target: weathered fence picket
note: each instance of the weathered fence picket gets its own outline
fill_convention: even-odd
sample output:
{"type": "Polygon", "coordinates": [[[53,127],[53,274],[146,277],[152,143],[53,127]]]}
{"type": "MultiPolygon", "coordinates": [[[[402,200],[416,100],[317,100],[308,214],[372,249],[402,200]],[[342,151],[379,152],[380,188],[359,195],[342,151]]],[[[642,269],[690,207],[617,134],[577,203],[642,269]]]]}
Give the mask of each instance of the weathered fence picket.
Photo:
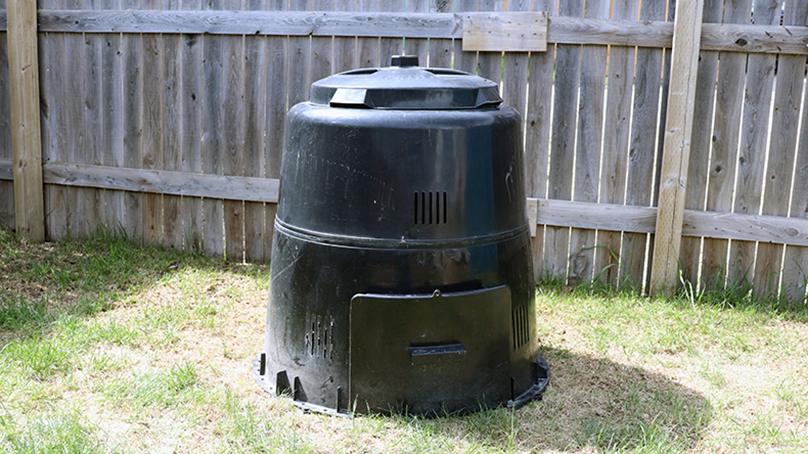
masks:
{"type": "MultiPolygon", "coordinates": [[[[574,75],[580,78],[577,112],[577,127],[571,129],[577,132],[572,200],[579,202],[597,203],[602,143],[598,138],[602,137],[604,113],[603,109],[606,89],[608,46],[589,44],[580,47],[580,75],[574,75]]],[[[593,268],[596,245],[596,229],[571,229],[570,234],[570,243],[568,280],[573,285],[591,281],[593,277],[593,268]]],[[[596,19],[607,19],[609,15],[610,1],[592,0],[586,3],[583,12],[585,18],[596,19]]],[[[567,94],[561,94],[560,101],[565,98],[567,94]]]]}
{"type": "MultiPolygon", "coordinates": [[[[658,49],[640,47],[636,48],[636,64],[633,77],[634,85],[631,125],[626,162],[625,193],[625,204],[633,206],[652,206],[655,202],[655,168],[658,168],[662,155],[662,138],[666,116],[666,104],[667,96],[660,96],[662,88],[668,84],[662,81],[669,74],[670,64],[670,49],[658,49]]],[[[623,239],[619,255],[623,262],[620,281],[629,283],[635,288],[643,288],[647,283],[650,256],[646,257],[646,250],[653,251],[650,234],[627,232],[623,234],[623,239]]],[[[664,0],[643,0],[639,10],[639,20],[644,21],[666,21],[668,2],[664,0]]]]}
{"type": "MultiPolygon", "coordinates": [[[[163,150],[162,169],[172,171],[182,171],[182,145],[181,126],[182,116],[182,67],[180,58],[182,54],[182,35],[172,34],[163,34],[163,63],[161,92],[163,101],[162,124],[163,141],[162,146],[163,150]]],[[[183,235],[182,198],[174,195],[163,195],[162,199],[163,209],[163,239],[162,244],[167,248],[178,250],[183,250],[183,235]]],[[[179,1],[169,2],[169,8],[173,10],[179,9],[179,1]]]]}
{"type": "MultiPolygon", "coordinates": [[[[142,125],[141,168],[151,170],[161,170],[165,150],[163,142],[164,103],[163,94],[163,68],[165,61],[163,35],[159,34],[148,34],[142,36],[142,66],[140,70],[142,79],[142,125]]],[[[163,206],[161,194],[144,194],[142,201],[143,242],[150,245],[162,245],[163,235],[163,206]]],[[[154,9],[159,6],[161,0],[145,0],[143,7],[147,9],[154,9]]]]}
{"type": "MultiPolygon", "coordinates": [[[[764,181],[762,215],[789,216],[792,190],[795,174],[794,164],[797,152],[796,147],[799,134],[799,119],[805,82],[805,58],[782,55],[777,58],[776,74],[777,80],[772,109],[771,132],[767,166],[764,181]]],[[[805,297],[805,285],[808,269],[801,268],[802,264],[795,261],[796,257],[784,253],[785,245],[774,245],[761,242],[758,248],[758,263],[762,262],[762,267],[756,266],[756,275],[755,289],[758,294],[769,295],[776,294],[781,287],[787,296],[800,300],[805,297]],[[792,280],[788,282],[783,282],[784,273],[788,274],[792,280]]],[[[785,26],[805,24],[808,19],[808,6],[803,2],[787,2],[781,19],[785,26]]]]}
{"type": "MultiPolygon", "coordinates": [[[[716,94],[715,119],[720,121],[714,122],[712,151],[710,155],[706,209],[719,212],[730,212],[732,205],[732,197],[737,159],[736,153],[740,131],[740,121],[743,105],[745,68],[747,59],[745,54],[728,52],[720,54],[718,90],[716,94]]],[[[720,287],[726,274],[725,269],[729,242],[721,239],[705,239],[703,245],[702,278],[707,288],[720,287]]],[[[749,13],[752,2],[748,0],[725,1],[724,21],[734,23],[748,23],[750,17],[749,13]]],[[[771,85],[763,81],[764,86],[758,88],[764,92],[771,93],[771,85]]],[[[759,117],[764,122],[768,120],[767,115],[759,117]]],[[[758,2],[761,8],[763,2],[758,2]]]]}
{"type": "MultiPolygon", "coordinates": [[[[578,92],[580,86],[581,46],[572,44],[558,44],[556,51],[556,58],[552,136],[550,146],[549,185],[548,198],[563,200],[572,200],[572,193],[575,139],[577,135],[578,92]]],[[[568,266],[570,231],[569,227],[547,226],[545,231],[544,248],[544,272],[552,276],[560,276],[566,279],[568,266]]],[[[582,17],[584,12],[584,0],[573,0],[559,4],[559,16],[582,17]]]]}
{"type": "MultiPolygon", "coordinates": [[[[688,183],[685,200],[685,209],[704,210],[706,197],[710,154],[713,138],[713,121],[714,115],[716,82],[718,71],[719,51],[703,50],[699,61],[696,97],[699,101],[694,107],[694,121],[691,142],[691,153],[687,179],[688,183]]],[[[701,261],[701,253],[702,237],[683,237],[680,252],[680,262],[682,277],[689,282],[697,283],[699,279],[699,269],[701,261]]],[[[705,0],[703,15],[703,23],[718,23],[722,21],[724,0],[705,0]]]]}
{"type": "MultiPolygon", "coordinates": [[[[121,34],[110,33],[101,35],[102,39],[101,83],[102,115],[101,119],[102,127],[102,165],[116,167],[124,167],[123,90],[122,38],[121,34]]],[[[111,189],[104,191],[105,199],[105,217],[104,224],[112,228],[123,228],[125,224],[125,192],[111,189]]],[[[108,0],[101,6],[107,10],[121,9],[121,0],[108,0]]]]}
{"type": "MultiPolygon", "coordinates": [[[[552,128],[553,83],[555,54],[555,46],[548,45],[547,52],[531,52],[529,59],[527,102],[525,117],[525,146],[526,192],[529,198],[546,198],[549,160],[549,144],[552,128]]],[[[544,276],[544,250],[545,226],[538,225],[534,236],[533,249],[534,275],[538,280],[544,276]]],[[[557,17],[557,3],[549,0],[536,0],[533,4],[533,11],[547,11],[550,18],[557,17]]],[[[533,208],[537,217],[538,205],[533,208]]]]}
{"type": "MultiPolygon", "coordinates": [[[[0,160],[12,161],[12,151],[10,115],[11,114],[10,89],[7,33],[0,30],[0,160]]],[[[14,196],[13,181],[7,180],[0,180],[0,228],[6,228],[11,229],[15,228],[14,217],[14,196]]],[[[6,10],[6,0],[0,0],[0,10],[6,10]]]]}
{"type": "MultiPolygon", "coordinates": [[[[254,100],[254,102],[245,102],[243,119],[245,130],[243,165],[243,175],[250,177],[265,177],[264,168],[264,149],[266,120],[267,90],[264,84],[267,65],[266,36],[245,36],[244,99],[254,100]]],[[[264,262],[267,256],[264,250],[264,203],[245,201],[244,206],[244,259],[250,262],[264,262]]],[[[265,9],[264,0],[246,2],[246,10],[261,11],[265,9]]]]}
{"type": "MultiPolygon", "coordinates": [[[[191,173],[202,173],[202,106],[201,102],[202,82],[202,36],[193,34],[182,35],[180,63],[182,70],[182,86],[181,90],[182,110],[180,123],[182,155],[181,160],[181,171],[191,173]]],[[[181,240],[185,251],[202,251],[203,239],[202,199],[197,197],[182,196],[182,235],[181,240]]],[[[181,0],[181,9],[191,11],[201,11],[201,0],[181,0]]]]}

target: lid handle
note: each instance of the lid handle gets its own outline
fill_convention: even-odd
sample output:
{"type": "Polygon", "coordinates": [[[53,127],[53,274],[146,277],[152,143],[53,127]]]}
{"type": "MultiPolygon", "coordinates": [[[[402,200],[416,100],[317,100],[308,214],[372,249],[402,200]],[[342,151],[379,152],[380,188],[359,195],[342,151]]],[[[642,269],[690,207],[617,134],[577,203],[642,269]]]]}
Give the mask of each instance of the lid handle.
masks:
{"type": "Polygon", "coordinates": [[[419,66],[419,60],[417,55],[394,55],[391,59],[391,66],[400,67],[408,67],[419,66]]]}

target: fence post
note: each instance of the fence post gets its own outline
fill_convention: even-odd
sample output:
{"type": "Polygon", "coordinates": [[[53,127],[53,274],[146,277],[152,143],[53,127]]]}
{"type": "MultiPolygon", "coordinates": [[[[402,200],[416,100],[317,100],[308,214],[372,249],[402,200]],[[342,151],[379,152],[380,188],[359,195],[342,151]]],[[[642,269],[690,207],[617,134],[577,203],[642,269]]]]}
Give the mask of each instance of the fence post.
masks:
{"type": "Polygon", "coordinates": [[[650,292],[654,294],[670,294],[676,289],[685,197],[694,109],[695,96],[703,10],[703,0],[677,2],[672,51],[671,75],[665,131],[653,263],[651,273],[650,292]]]}
{"type": "Polygon", "coordinates": [[[15,221],[17,232],[34,242],[44,242],[45,236],[41,143],[39,99],[39,78],[37,48],[37,19],[36,2],[29,0],[9,0],[7,4],[7,23],[11,101],[11,118],[13,163],[15,221]]]}

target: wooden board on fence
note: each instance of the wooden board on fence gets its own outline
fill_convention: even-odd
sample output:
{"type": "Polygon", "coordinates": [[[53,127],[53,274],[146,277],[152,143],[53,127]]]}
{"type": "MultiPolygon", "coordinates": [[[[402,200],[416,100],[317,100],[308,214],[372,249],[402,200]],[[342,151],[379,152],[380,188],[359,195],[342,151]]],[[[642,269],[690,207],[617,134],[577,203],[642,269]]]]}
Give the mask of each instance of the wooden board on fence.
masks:
{"type": "Polygon", "coordinates": [[[500,12],[495,14],[485,13],[467,13],[463,15],[463,33],[462,42],[464,51],[497,51],[512,52],[545,51],[547,46],[547,14],[543,12],[516,13],[500,12]]]}
{"type": "MultiPolygon", "coordinates": [[[[502,92],[504,104],[515,108],[520,114],[523,121],[527,118],[528,77],[529,53],[525,52],[506,52],[503,58],[503,75],[502,92]]],[[[525,12],[530,10],[531,2],[523,0],[513,0],[507,6],[509,12],[525,12]]],[[[536,225],[534,221],[531,227],[533,236],[535,236],[536,225]]],[[[430,48],[431,56],[436,54],[430,48]]],[[[526,170],[525,177],[530,172],[526,170]]],[[[448,46],[445,50],[452,50],[448,46]]],[[[524,155],[528,154],[527,148],[524,155]]]]}
{"type": "MultiPolygon", "coordinates": [[[[266,105],[266,42],[268,38],[261,36],[245,36],[244,99],[244,128],[243,175],[249,177],[265,177],[263,168],[265,151],[264,145],[266,105]]],[[[265,251],[264,234],[264,204],[244,201],[244,257],[247,262],[256,263],[264,263],[268,255],[265,251]]],[[[246,6],[248,10],[263,10],[263,2],[248,2],[246,6]]]]}
{"type": "MultiPolygon", "coordinates": [[[[163,149],[163,124],[162,95],[163,77],[163,40],[161,35],[143,35],[142,40],[143,64],[141,70],[143,77],[143,106],[141,164],[142,169],[158,170],[162,167],[163,149]]],[[[143,231],[144,243],[148,245],[161,245],[163,233],[163,213],[162,196],[158,194],[145,194],[142,201],[143,231]]]]}
{"type": "MultiPolygon", "coordinates": [[[[381,66],[390,66],[390,61],[392,55],[401,55],[404,51],[404,39],[400,36],[394,37],[382,37],[380,40],[380,52],[381,66]]],[[[381,0],[381,12],[405,12],[405,0],[381,0]]]]}
{"type": "MultiPolygon", "coordinates": [[[[503,73],[502,94],[504,104],[514,108],[519,112],[524,122],[527,114],[528,80],[529,53],[525,52],[506,52],[503,58],[503,73]]],[[[515,0],[508,4],[509,11],[514,12],[522,12],[530,10],[531,2],[523,0],[515,0]]],[[[431,56],[437,54],[442,57],[445,51],[451,51],[451,47],[443,46],[440,52],[434,52],[430,49],[431,56]]],[[[535,237],[536,225],[534,221],[531,226],[531,235],[535,237]]],[[[526,170],[524,175],[526,179],[529,172],[526,170]]],[[[527,156],[527,149],[523,155],[527,156]]],[[[522,128],[526,128],[523,122],[522,128]]],[[[526,146],[523,141],[522,146],[526,146]]]]}
{"type": "MultiPolygon", "coordinates": [[[[606,109],[604,114],[605,128],[608,133],[604,135],[602,167],[600,181],[600,200],[609,203],[623,203],[625,192],[628,142],[630,135],[631,88],[633,84],[635,52],[633,48],[612,46],[609,53],[608,84],[608,92],[606,98],[606,109]]],[[[595,253],[595,262],[594,267],[601,281],[616,285],[620,276],[620,254],[622,243],[622,233],[617,231],[598,230],[598,247],[595,253]]],[[[636,15],[638,5],[636,1],[615,3],[614,19],[625,19],[636,15]]]]}
{"type": "MultiPolygon", "coordinates": [[[[124,166],[128,168],[140,168],[142,164],[141,151],[142,119],[142,99],[143,81],[141,69],[142,63],[142,38],[139,34],[123,35],[123,122],[124,144],[124,166]]],[[[125,195],[125,230],[132,239],[139,241],[143,240],[142,194],[128,191],[125,195]]],[[[140,8],[140,2],[133,0],[122,0],[121,8],[140,8]]]]}
{"type": "MultiPolygon", "coordinates": [[[[357,68],[357,54],[356,52],[357,38],[352,36],[348,37],[340,36],[334,36],[333,41],[332,70],[334,74],[357,68]]],[[[356,0],[333,0],[334,7],[335,11],[340,11],[344,12],[356,10],[356,0]]]]}
{"type": "MultiPolygon", "coordinates": [[[[609,53],[608,86],[605,109],[605,130],[610,132],[604,136],[602,167],[600,182],[600,201],[607,203],[624,203],[624,198],[626,181],[627,151],[630,134],[631,104],[635,59],[635,48],[612,46],[609,53]]],[[[611,284],[617,284],[620,276],[620,255],[622,244],[622,233],[618,231],[598,230],[598,246],[593,267],[598,271],[599,280],[611,284]]],[[[637,1],[616,3],[613,18],[619,20],[636,16],[639,5],[637,1]]]]}
{"type": "MultiPolygon", "coordinates": [[[[794,174],[793,164],[796,154],[796,148],[799,130],[800,104],[797,100],[801,99],[805,80],[805,58],[797,56],[785,56],[781,55],[778,60],[776,90],[774,97],[771,128],[770,149],[764,182],[762,214],[767,215],[785,216],[789,215],[790,195],[794,174]]],[[[804,263],[793,262],[800,254],[786,255],[787,262],[782,262],[783,254],[783,246],[760,243],[758,247],[754,287],[756,294],[764,296],[777,296],[780,289],[781,269],[788,270],[788,277],[794,281],[783,281],[781,296],[801,303],[805,297],[805,268],[799,269],[804,263]]],[[[807,18],[806,6],[799,1],[788,5],[783,13],[783,21],[785,25],[804,25],[807,18]]],[[[775,16],[780,3],[772,5],[775,9],[775,16]]],[[[759,1],[755,3],[756,10],[761,2],[759,1]]]]}
{"type": "MultiPolygon", "coordinates": [[[[48,141],[43,152],[43,160],[67,160],[65,149],[62,145],[65,132],[59,123],[61,118],[66,117],[66,108],[63,97],[64,88],[65,54],[65,35],[61,33],[50,33],[44,38],[46,42],[42,45],[46,55],[47,64],[41,70],[46,76],[46,93],[48,97],[48,112],[47,121],[43,123],[48,141]]],[[[65,199],[65,188],[46,185],[45,192],[46,236],[50,240],[64,237],[68,230],[67,215],[68,209],[65,199]]],[[[42,9],[64,9],[66,3],[62,0],[43,0],[39,3],[42,9]]]]}
{"type": "MultiPolygon", "coordinates": [[[[120,34],[102,34],[102,64],[103,70],[101,79],[103,104],[102,117],[103,131],[102,164],[107,166],[120,167],[124,165],[123,94],[123,88],[122,39],[120,34]]],[[[106,226],[122,234],[125,224],[125,195],[123,191],[115,190],[105,190],[105,200],[106,226]]],[[[120,8],[120,0],[110,4],[104,5],[109,8],[120,8]]]]}
{"type": "MultiPolygon", "coordinates": [[[[52,82],[55,77],[51,57],[52,49],[55,45],[55,33],[39,33],[39,63],[41,78],[40,90],[41,106],[41,113],[40,117],[42,140],[42,158],[44,163],[51,159],[53,147],[53,137],[51,133],[53,117],[56,106],[53,100],[53,88],[52,82]]],[[[53,220],[51,214],[52,201],[56,194],[56,187],[45,184],[44,189],[44,199],[46,238],[49,241],[53,239],[53,220]]],[[[53,7],[53,0],[43,0],[39,5],[42,10],[53,7]]]]}
{"type": "MultiPolygon", "coordinates": [[[[808,116],[802,115],[801,133],[795,169],[796,169],[790,216],[802,220],[808,219],[808,116]]],[[[784,291],[787,298],[795,302],[806,296],[806,279],[805,275],[808,271],[808,248],[787,246],[784,265],[784,291]]]]}
{"type": "Polygon", "coordinates": [[[700,40],[700,32],[703,7],[703,0],[679,4],[676,14],[674,41],[676,52],[672,55],[668,96],[666,111],[662,157],[660,167],[657,230],[655,234],[651,274],[649,287],[651,293],[672,293],[678,282],[679,249],[681,242],[682,216],[684,200],[693,119],[692,106],[695,102],[696,75],[700,40]]]}
{"type": "MultiPolygon", "coordinates": [[[[308,100],[311,81],[310,70],[311,63],[310,54],[310,40],[306,37],[287,37],[283,38],[273,37],[267,43],[268,54],[267,58],[269,65],[267,82],[268,86],[267,121],[267,143],[265,176],[279,178],[280,172],[281,160],[285,137],[285,120],[287,111],[296,104],[308,100]],[[286,92],[281,92],[273,87],[285,87],[286,92]]],[[[270,261],[276,211],[276,203],[265,205],[265,250],[270,261]]],[[[283,1],[270,1],[269,8],[273,11],[293,10],[306,11],[308,3],[304,0],[292,0],[287,3],[283,1]]]]}
{"type": "MultiPolygon", "coordinates": [[[[405,37],[403,44],[403,52],[408,55],[414,55],[418,56],[420,66],[428,66],[428,51],[429,37],[413,38],[415,37],[405,37]]],[[[408,0],[403,2],[408,14],[417,13],[424,13],[429,11],[429,0],[408,0]]]]}
{"type": "MultiPolygon", "coordinates": [[[[84,40],[81,34],[69,33],[64,36],[65,44],[64,55],[65,63],[63,76],[65,92],[61,93],[65,116],[59,118],[59,127],[65,131],[63,136],[64,141],[60,143],[61,151],[70,162],[79,162],[86,151],[86,139],[84,129],[84,76],[85,72],[84,51],[84,40]]],[[[64,199],[67,209],[67,234],[73,237],[82,238],[86,236],[88,224],[84,220],[83,213],[89,211],[89,196],[86,189],[80,188],[64,188],[64,199]]],[[[74,1],[66,1],[66,9],[84,9],[84,0],[74,1]]]]}
{"type": "MultiPolygon", "coordinates": [[[[503,70],[502,96],[504,104],[514,108],[518,111],[523,119],[525,118],[527,99],[528,62],[529,54],[526,52],[505,52],[502,64],[503,70]]],[[[515,0],[508,3],[508,12],[527,12],[530,8],[530,1],[520,0],[515,0]]]]}
{"type": "MultiPolygon", "coordinates": [[[[288,67],[288,107],[290,108],[299,102],[308,101],[310,86],[313,81],[311,69],[312,62],[311,56],[311,45],[309,37],[290,37],[288,43],[289,48],[288,67]]],[[[309,3],[305,0],[289,0],[289,10],[307,10],[309,3]]]]}
{"type": "MultiPolygon", "coordinates": [[[[247,16],[237,11],[171,11],[167,10],[59,11],[41,10],[39,17],[39,30],[43,32],[94,33],[182,33],[224,35],[234,35],[375,37],[388,37],[461,39],[463,34],[463,12],[477,10],[477,2],[470,2],[474,7],[466,7],[466,0],[458,1],[457,13],[359,14],[352,12],[314,11],[292,11],[279,14],[256,12],[247,16]]],[[[550,21],[547,32],[547,42],[558,44],[586,44],[670,48],[673,34],[673,21],[595,19],[561,16],[550,21]]],[[[788,26],[717,24],[707,24],[702,27],[702,49],[737,52],[806,55],[808,51],[804,43],[808,40],[808,26],[788,26]]],[[[0,11],[0,31],[5,29],[4,14],[0,11]]],[[[535,13],[542,12],[534,6],[535,13]]]]}
{"type": "MultiPolygon", "coordinates": [[[[357,40],[357,68],[379,67],[383,65],[381,51],[381,42],[379,37],[359,37],[357,40]]],[[[379,12],[380,4],[379,0],[359,0],[358,5],[358,11],[363,12],[379,12]]]]}
{"type": "MultiPolygon", "coordinates": [[[[429,43],[429,66],[439,68],[449,68],[452,66],[453,48],[453,39],[430,38],[429,43]]],[[[433,13],[441,13],[452,12],[454,7],[454,0],[429,0],[429,11],[433,13]]]]}
{"type": "Polygon", "coordinates": [[[117,189],[136,192],[210,198],[229,200],[249,200],[255,202],[278,203],[279,179],[230,176],[142,169],[99,166],[64,163],[48,163],[43,166],[44,170],[43,177],[46,183],[66,186],[105,189],[117,189]]]}
{"type": "MultiPolygon", "coordinates": [[[[244,76],[244,36],[222,36],[223,91],[222,121],[223,127],[222,174],[227,175],[242,176],[244,169],[243,157],[244,151],[244,76]]],[[[243,225],[244,217],[242,201],[227,200],[223,202],[225,257],[230,261],[243,262],[243,225]]],[[[226,10],[240,9],[242,1],[238,0],[225,0],[223,7],[226,10]]]]}
{"type": "MultiPolygon", "coordinates": [[[[223,61],[225,57],[221,37],[211,36],[203,36],[203,59],[204,65],[202,78],[202,154],[203,172],[207,174],[221,175],[222,173],[223,123],[221,108],[222,108],[223,61]]],[[[203,202],[203,238],[204,250],[206,254],[217,257],[224,257],[224,247],[223,204],[221,199],[205,198],[203,202]]],[[[222,9],[220,0],[203,3],[203,9],[222,9]]]]}
{"type": "MultiPolygon", "coordinates": [[[[453,48],[454,52],[454,57],[453,68],[474,74],[476,74],[478,51],[472,51],[464,52],[462,49],[462,39],[455,39],[453,48]]],[[[479,5],[479,1],[473,0],[455,0],[455,13],[460,14],[467,12],[474,12],[478,11],[479,5]]]]}
{"type": "MultiPolygon", "coordinates": [[[[201,101],[202,85],[202,36],[193,34],[183,34],[182,39],[181,59],[183,68],[182,75],[182,114],[180,127],[182,142],[182,172],[202,173],[202,117],[202,105],[201,101]]],[[[183,244],[186,251],[201,251],[203,242],[202,199],[197,197],[182,196],[183,244]]],[[[185,10],[201,10],[201,0],[182,0],[181,7],[185,10]]]]}
{"type": "MultiPolygon", "coordinates": [[[[273,90],[274,86],[287,87],[289,79],[290,63],[288,59],[291,55],[288,51],[289,40],[285,37],[270,37],[267,42],[267,70],[266,135],[265,166],[263,171],[266,178],[279,178],[280,174],[281,160],[285,137],[285,123],[287,108],[287,93],[282,90],[273,90]]],[[[264,248],[266,260],[271,260],[272,243],[274,234],[274,222],[277,207],[275,203],[266,203],[264,211],[264,248]]]]}
{"type": "MultiPolygon", "coordinates": [[[[593,203],[598,201],[598,183],[602,146],[603,116],[608,50],[607,46],[587,45],[581,48],[581,67],[578,106],[577,145],[575,158],[573,200],[593,203]]],[[[572,229],[570,233],[570,250],[568,278],[570,285],[585,284],[591,282],[594,273],[599,275],[602,270],[593,269],[595,250],[596,231],[591,229],[572,229]]],[[[611,4],[607,1],[593,1],[587,3],[584,13],[587,18],[608,18],[611,4]]]]}
{"type": "MultiPolygon", "coordinates": [[[[685,200],[685,208],[694,210],[703,209],[706,197],[710,151],[712,142],[713,116],[719,53],[715,51],[702,50],[699,64],[696,91],[696,99],[700,101],[694,105],[694,116],[690,162],[687,179],[688,183],[685,200]]],[[[680,249],[680,259],[682,278],[698,289],[702,239],[698,237],[683,237],[680,249]]],[[[703,22],[720,22],[722,18],[723,0],[705,0],[703,16],[703,22]]]]}
{"type": "MultiPolygon", "coordinates": [[[[722,53],[719,58],[720,62],[715,111],[715,127],[713,133],[713,145],[710,160],[706,209],[711,211],[732,212],[732,197],[737,159],[737,148],[740,132],[740,121],[744,103],[744,80],[747,55],[736,53],[722,53]]],[[[701,279],[705,288],[711,289],[723,287],[727,269],[728,242],[724,240],[705,239],[703,246],[702,273],[701,279]]],[[[750,16],[751,1],[747,0],[725,2],[724,18],[734,21],[748,21],[750,16]]]]}
{"type": "MultiPolygon", "coordinates": [[[[653,202],[654,169],[662,147],[657,148],[657,135],[652,132],[665,128],[659,122],[664,120],[660,114],[659,93],[662,85],[664,49],[637,48],[635,68],[633,106],[627,164],[625,204],[630,205],[650,206],[653,202]]],[[[637,290],[643,288],[648,262],[646,252],[649,239],[648,235],[626,232],[623,236],[620,252],[621,263],[620,276],[621,283],[627,283],[637,290]]],[[[644,0],[639,11],[641,21],[665,20],[667,0],[644,0]]],[[[628,16],[636,17],[636,10],[628,10],[628,16]]],[[[629,61],[634,60],[629,55],[629,61]]]]}
{"type": "MultiPolygon", "coordinates": [[[[808,248],[804,247],[786,246],[783,265],[783,282],[781,290],[781,297],[792,303],[799,303],[805,301],[808,282],[808,248]]],[[[780,55],[778,63],[778,77],[777,90],[784,90],[786,95],[790,99],[803,99],[803,94],[805,73],[804,68],[804,58],[800,56],[788,55],[780,55]]],[[[805,180],[806,167],[798,164],[792,177],[794,189],[791,198],[789,215],[802,218],[806,217],[806,211],[795,205],[795,201],[806,201],[805,180]]],[[[784,7],[783,14],[783,22],[785,26],[796,25],[803,25],[808,23],[808,5],[804,2],[791,2],[784,7]]],[[[783,122],[789,139],[785,146],[791,146],[791,136],[801,133],[794,112],[795,102],[788,104],[786,115],[788,119],[783,122]]],[[[798,162],[805,159],[800,157],[801,153],[796,156],[798,162]]],[[[806,136],[802,135],[802,140],[808,140],[806,136]]]]}
{"type": "MultiPolygon", "coordinates": [[[[310,81],[314,82],[332,74],[332,48],[333,36],[318,36],[311,38],[311,51],[310,55],[311,61],[309,69],[310,81]]],[[[334,5],[334,0],[312,0],[311,8],[316,11],[333,11],[334,5]]]]}
{"type": "MultiPolygon", "coordinates": [[[[484,78],[491,80],[499,85],[502,78],[502,51],[491,51],[489,52],[478,52],[477,63],[477,75],[484,78]]],[[[501,12],[504,7],[504,3],[496,0],[481,0],[480,5],[480,12],[501,12]]]]}
{"type": "MultiPolygon", "coordinates": [[[[526,193],[529,197],[546,198],[546,192],[549,158],[549,148],[551,129],[553,83],[555,56],[555,46],[551,46],[546,52],[536,53],[531,53],[529,63],[527,102],[525,118],[525,138],[526,193]]],[[[536,229],[536,233],[532,242],[533,252],[534,276],[537,281],[544,277],[544,226],[539,225],[536,229]]],[[[548,10],[550,17],[555,17],[555,7],[556,3],[549,0],[540,0],[533,3],[533,10],[548,10]]]]}
{"type": "MultiPolygon", "coordinates": [[[[7,37],[7,32],[0,32],[0,160],[12,160],[12,150],[10,116],[10,96],[7,37]]],[[[13,181],[0,181],[0,228],[14,229],[14,219],[14,202],[13,181]]],[[[0,9],[6,10],[5,0],[0,0],[0,9]]]]}
{"type": "MultiPolygon", "coordinates": [[[[574,147],[576,136],[577,112],[577,103],[570,103],[569,99],[577,99],[580,83],[581,47],[573,45],[558,45],[556,52],[556,67],[555,88],[549,176],[548,198],[563,200],[572,200],[572,189],[574,154],[574,147]]],[[[568,265],[570,229],[566,228],[552,227],[548,226],[545,231],[545,261],[544,265],[545,273],[554,278],[560,278],[566,282],[568,265]]],[[[583,15],[583,0],[560,3],[559,15],[579,17],[583,15]]]]}
{"type": "MultiPolygon", "coordinates": [[[[773,55],[749,55],[746,64],[746,85],[741,130],[741,138],[738,153],[735,192],[734,212],[756,214],[760,212],[762,200],[763,179],[769,130],[770,110],[775,78],[774,69],[777,57],[773,55]]],[[[730,247],[727,274],[727,287],[748,288],[754,281],[753,274],[757,245],[755,241],[733,241],[730,247]]],[[[775,13],[772,3],[761,2],[755,14],[755,20],[764,23],[780,22],[779,7],[775,13]]]]}
{"type": "MultiPolygon", "coordinates": [[[[182,171],[183,138],[181,134],[182,114],[182,67],[181,63],[183,35],[163,35],[163,59],[164,63],[162,91],[163,103],[163,143],[163,156],[162,169],[170,171],[182,171]]],[[[169,195],[163,195],[163,245],[167,248],[179,251],[183,250],[183,214],[181,197],[169,195]]]]}
{"type": "MultiPolygon", "coordinates": [[[[103,163],[103,149],[104,131],[103,118],[103,88],[102,79],[104,70],[102,50],[105,42],[102,36],[98,34],[85,34],[83,41],[84,65],[84,111],[83,120],[85,144],[84,149],[77,153],[79,159],[75,162],[98,165],[103,163]]],[[[105,210],[105,195],[103,190],[81,190],[79,194],[82,199],[82,214],[87,236],[93,235],[99,228],[105,224],[106,217],[105,210]]],[[[85,5],[88,9],[100,10],[102,6],[100,2],[87,1],[85,5]]]]}

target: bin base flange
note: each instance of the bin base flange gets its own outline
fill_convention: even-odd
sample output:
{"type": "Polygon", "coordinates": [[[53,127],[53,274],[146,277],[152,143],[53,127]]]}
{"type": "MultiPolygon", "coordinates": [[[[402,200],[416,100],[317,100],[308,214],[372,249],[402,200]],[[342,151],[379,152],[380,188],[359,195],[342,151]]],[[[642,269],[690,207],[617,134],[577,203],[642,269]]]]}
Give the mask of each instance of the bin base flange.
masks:
{"type": "MultiPolygon", "coordinates": [[[[332,408],[317,405],[302,401],[295,400],[291,394],[287,392],[278,394],[276,388],[267,378],[267,374],[261,375],[263,351],[255,357],[252,366],[253,379],[269,394],[284,396],[292,399],[293,404],[305,412],[314,412],[339,417],[347,417],[352,418],[355,414],[345,411],[338,411],[332,408]]],[[[549,365],[541,354],[537,354],[535,362],[530,363],[533,369],[533,385],[516,398],[505,403],[506,408],[519,408],[534,400],[541,400],[543,393],[549,382],[549,365]]],[[[464,414],[487,410],[487,408],[480,408],[476,410],[468,409],[460,413],[464,414]]],[[[443,416],[431,414],[425,416],[443,416]]]]}

